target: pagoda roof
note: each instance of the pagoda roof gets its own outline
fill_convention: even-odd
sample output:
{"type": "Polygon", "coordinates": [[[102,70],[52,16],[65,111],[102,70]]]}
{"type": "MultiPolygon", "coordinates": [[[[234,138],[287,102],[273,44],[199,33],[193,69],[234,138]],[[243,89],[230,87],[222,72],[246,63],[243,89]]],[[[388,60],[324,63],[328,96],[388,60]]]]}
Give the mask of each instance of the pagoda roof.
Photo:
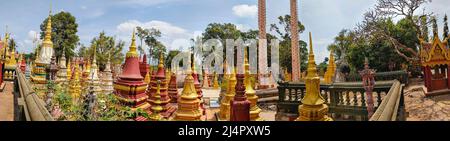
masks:
{"type": "Polygon", "coordinates": [[[430,43],[426,42],[422,39],[420,39],[420,43],[422,47],[420,51],[420,57],[422,66],[430,66],[432,67],[438,65],[450,65],[450,50],[447,46],[448,38],[445,38],[445,39],[441,41],[437,35],[436,35],[432,42],[430,43]]]}

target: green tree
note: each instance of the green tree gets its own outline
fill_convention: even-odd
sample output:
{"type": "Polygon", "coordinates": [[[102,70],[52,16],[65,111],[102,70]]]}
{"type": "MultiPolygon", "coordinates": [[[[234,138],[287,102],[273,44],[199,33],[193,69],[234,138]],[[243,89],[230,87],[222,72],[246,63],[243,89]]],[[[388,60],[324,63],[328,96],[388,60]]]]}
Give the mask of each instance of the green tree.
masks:
{"type": "Polygon", "coordinates": [[[157,39],[161,37],[161,32],[157,29],[154,28],[146,29],[138,26],[137,29],[136,35],[140,38],[141,44],[139,47],[139,49],[142,55],[144,52],[143,46],[142,42],[144,41],[145,43],[149,48],[149,53],[148,57],[150,58],[150,62],[152,62],[152,60],[158,60],[160,53],[166,53],[166,47],[157,39]]]}
{"type": "MultiPolygon", "coordinates": [[[[55,53],[57,58],[61,57],[63,51],[62,49],[66,50],[65,51],[65,55],[68,59],[69,58],[73,57],[75,54],[74,50],[76,47],[79,41],[79,37],[77,34],[77,30],[78,24],[76,23],[76,19],[71,13],[63,11],[57,14],[51,16],[52,20],[52,39],[54,46],[55,53]]],[[[48,19],[47,17],[40,26],[41,32],[41,39],[43,39],[45,35],[45,31],[48,19]]]]}
{"type": "Polygon", "coordinates": [[[444,23],[443,36],[444,40],[446,38],[448,38],[449,33],[448,20],[447,22],[448,18],[446,14],[444,17],[444,23]]]}
{"type": "Polygon", "coordinates": [[[101,32],[100,32],[98,36],[93,38],[91,41],[91,46],[88,50],[89,56],[87,57],[92,59],[92,57],[94,52],[93,50],[95,47],[97,54],[96,52],[97,62],[101,71],[102,70],[104,69],[109,57],[111,57],[111,62],[114,64],[120,64],[122,63],[124,59],[124,54],[122,53],[123,47],[124,49],[125,43],[122,41],[116,41],[116,39],[115,38],[111,36],[107,36],[105,32],[103,31],[101,32]]]}
{"type": "MultiPolygon", "coordinates": [[[[287,68],[289,72],[290,71],[292,70],[291,45],[291,36],[290,29],[291,31],[290,20],[290,15],[286,15],[284,16],[280,16],[278,17],[278,21],[277,25],[276,23],[270,25],[270,30],[275,32],[281,39],[279,46],[280,44],[280,59],[279,57],[280,63],[280,67],[285,68],[287,68]]],[[[307,67],[307,58],[308,54],[307,47],[307,43],[302,40],[299,40],[301,70],[304,71],[307,67]]],[[[299,34],[303,32],[305,29],[304,25],[299,21],[298,24],[298,30],[299,34]]]]}

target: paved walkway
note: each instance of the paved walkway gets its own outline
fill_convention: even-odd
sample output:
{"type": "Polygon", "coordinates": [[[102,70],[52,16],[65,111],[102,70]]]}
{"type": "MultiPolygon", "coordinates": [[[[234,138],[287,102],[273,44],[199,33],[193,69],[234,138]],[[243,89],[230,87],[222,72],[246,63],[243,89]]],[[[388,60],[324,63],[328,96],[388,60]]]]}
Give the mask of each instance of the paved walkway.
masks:
{"type": "Polygon", "coordinates": [[[14,110],[13,93],[12,95],[13,87],[13,83],[11,82],[5,82],[6,84],[5,88],[3,92],[0,92],[0,121],[13,121],[14,119],[14,110]]]}

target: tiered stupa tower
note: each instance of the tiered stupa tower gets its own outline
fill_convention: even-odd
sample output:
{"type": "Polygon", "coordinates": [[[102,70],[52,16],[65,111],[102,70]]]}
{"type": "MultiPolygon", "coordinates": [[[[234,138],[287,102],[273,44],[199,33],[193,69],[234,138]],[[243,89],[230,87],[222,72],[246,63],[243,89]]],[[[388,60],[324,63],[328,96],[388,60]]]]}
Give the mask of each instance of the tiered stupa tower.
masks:
{"type": "Polygon", "coordinates": [[[160,116],[161,110],[162,112],[164,108],[160,105],[162,104],[161,97],[161,90],[160,92],[161,85],[161,81],[159,80],[158,79],[157,84],[156,93],[152,95],[152,99],[153,99],[151,107],[151,115],[149,116],[150,120],[155,121],[160,121],[162,118],[161,114],[160,116]]]}
{"type": "Polygon", "coordinates": [[[93,57],[92,66],[90,68],[90,72],[88,78],[88,84],[93,87],[94,94],[97,95],[103,92],[102,91],[102,90],[99,77],[98,74],[98,69],[96,57],[96,48],[94,45],[94,53],[93,57]]]}
{"type": "Polygon", "coordinates": [[[205,115],[205,111],[206,111],[204,107],[203,100],[203,95],[201,83],[199,81],[199,76],[197,72],[196,71],[195,63],[195,59],[193,56],[192,65],[192,75],[194,79],[194,84],[196,92],[197,92],[198,98],[200,101],[200,106],[201,110],[205,115]]]}
{"type": "MultiPolygon", "coordinates": [[[[157,82],[159,81],[161,82],[161,86],[166,86],[168,82],[167,82],[165,74],[164,63],[163,59],[163,55],[161,52],[158,67],[158,69],[151,82],[148,86],[147,90],[147,94],[150,98],[148,100],[149,103],[153,105],[157,100],[156,98],[155,100],[153,96],[156,92],[157,86],[157,82]]],[[[168,102],[169,104],[170,98],[168,94],[168,88],[166,87],[162,87],[160,88],[160,92],[161,100],[160,98],[161,104],[161,106],[164,108],[162,112],[165,112],[167,109],[168,107],[167,106],[168,102]]]]}
{"type": "Polygon", "coordinates": [[[221,103],[220,108],[219,115],[218,119],[223,121],[227,121],[230,120],[230,102],[234,97],[236,93],[235,92],[235,88],[237,81],[235,69],[232,73],[228,82],[227,91],[223,98],[221,99],[221,103]]]}
{"type": "Polygon", "coordinates": [[[260,121],[264,120],[258,115],[260,114],[262,110],[259,108],[257,104],[258,100],[258,95],[257,97],[256,92],[253,88],[253,85],[251,81],[250,66],[249,62],[248,61],[248,57],[246,53],[245,55],[244,67],[245,69],[245,78],[244,82],[245,86],[245,93],[247,97],[247,99],[251,102],[250,109],[250,120],[253,121],[260,121]]]}
{"type": "Polygon", "coordinates": [[[34,89],[35,89],[39,96],[43,96],[45,94],[46,86],[47,82],[46,77],[47,74],[45,70],[48,65],[50,64],[51,58],[53,56],[54,52],[52,39],[51,35],[52,33],[52,29],[51,10],[50,12],[47,23],[44,39],[41,47],[34,63],[34,66],[32,71],[33,73],[31,76],[31,81],[33,84],[34,89]]]}
{"type": "Polygon", "coordinates": [[[196,92],[194,84],[194,79],[192,75],[190,70],[188,68],[188,71],[186,75],[184,84],[184,88],[179,98],[178,99],[178,108],[174,114],[175,115],[174,120],[181,121],[199,121],[201,120],[202,112],[200,109],[200,101],[198,98],[197,92],[196,92]]]}
{"type": "Polygon", "coordinates": [[[251,105],[250,101],[248,101],[246,96],[245,93],[245,88],[246,90],[243,80],[244,82],[244,74],[238,74],[237,77],[237,83],[235,87],[236,94],[231,102],[230,111],[230,121],[250,121],[250,105],[251,105]]]}
{"type": "Polygon", "coordinates": [[[171,77],[169,78],[171,78],[169,83],[168,92],[168,93],[170,97],[171,98],[170,103],[177,103],[178,95],[177,80],[176,82],[177,77],[176,77],[175,73],[172,73],[171,77]]]}
{"type": "Polygon", "coordinates": [[[112,94],[114,90],[113,85],[113,77],[111,71],[111,69],[110,56],[108,56],[108,61],[107,61],[105,69],[103,74],[102,85],[102,89],[104,94],[112,94]]]}
{"type": "Polygon", "coordinates": [[[334,120],[327,116],[328,111],[328,107],[325,103],[325,99],[321,96],[320,91],[320,79],[317,73],[317,68],[315,63],[312,45],[312,40],[311,33],[309,33],[310,47],[310,51],[308,61],[307,75],[305,79],[306,91],[306,93],[304,97],[301,101],[302,105],[300,105],[298,109],[299,113],[299,117],[295,120],[298,121],[331,121],[334,120]]]}
{"type": "Polygon", "coordinates": [[[126,54],[126,57],[122,73],[118,77],[118,78],[114,83],[114,90],[116,95],[123,105],[129,106],[132,110],[136,110],[139,108],[145,110],[150,106],[146,101],[148,97],[145,92],[147,85],[143,80],[144,78],[141,76],[139,68],[139,58],[136,47],[135,40],[135,35],[133,30],[132,41],[129,50],[126,54]]]}
{"type": "Polygon", "coordinates": [[[79,102],[81,94],[81,82],[80,78],[81,74],[81,70],[80,70],[78,62],[77,61],[74,65],[74,75],[70,81],[70,83],[69,92],[72,98],[72,102],[75,103],[79,102]]]}
{"type": "Polygon", "coordinates": [[[331,50],[330,53],[330,57],[328,65],[327,70],[325,73],[324,78],[324,82],[328,84],[334,83],[333,82],[334,77],[336,70],[336,66],[334,57],[333,52],[333,50],[331,50]]]}
{"type": "Polygon", "coordinates": [[[68,71],[67,73],[66,60],[64,48],[63,50],[62,56],[59,60],[59,70],[57,76],[57,83],[60,83],[67,84],[67,75],[68,71]]]}

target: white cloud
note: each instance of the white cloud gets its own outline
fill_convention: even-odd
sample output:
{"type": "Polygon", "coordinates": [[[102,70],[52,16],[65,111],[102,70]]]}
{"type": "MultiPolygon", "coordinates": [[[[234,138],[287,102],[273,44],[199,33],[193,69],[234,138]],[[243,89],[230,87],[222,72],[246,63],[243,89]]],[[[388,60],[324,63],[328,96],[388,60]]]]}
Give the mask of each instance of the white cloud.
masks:
{"type": "Polygon", "coordinates": [[[165,3],[173,2],[178,1],[183,1],[181,0],[114,0],[116,1],[120,4],[134,5],[137,6],[152,6],[165,3]]]}
{"type": "Polygon", "coordinates": [[[39,37],[40,39],[40,33],[36,31],[32,30],[30,30],[27,34],[27,38],[22,41],[18,42],[19,47],[18,49],[19,51],[28,52],[32,52],[35,47],[35,45],[39,43],[40,42],[39,37]]]}
{"type": "Polygon", "coordinates": [[[251,29],[251,27],[247,25],[241,24],[236,24],[236,28],[241,31],[245,32],[251,29]]]}
{"type": "Polygon", "coordinates": [[[170,50],[174,49],[176,50],[183,49],[183,50],[190,46],[190,39],[194,37],[194,35],[198,35],[200,33],[191,33],[184,29],[180,27],[171,24],[167,22],[154,20],[152,21],[145,22],[141,22],[137,20],[129,20],[129,21],[119,24],[116,29],[120,39],[125,40],[123,41],[129,42],[132,33],[134,28],[138,26],[148,29],[153,28],[160,30],[162,34],[162,36],[159,40],[170,50]]]}
{"type": "Polygon", "coordinates": [[[257,7],[256,5],[251,5],[244,4],[240,5],[237,5],[232,8],[234,14],[240,17],[256,17],[258,8],[257,7]]]}

